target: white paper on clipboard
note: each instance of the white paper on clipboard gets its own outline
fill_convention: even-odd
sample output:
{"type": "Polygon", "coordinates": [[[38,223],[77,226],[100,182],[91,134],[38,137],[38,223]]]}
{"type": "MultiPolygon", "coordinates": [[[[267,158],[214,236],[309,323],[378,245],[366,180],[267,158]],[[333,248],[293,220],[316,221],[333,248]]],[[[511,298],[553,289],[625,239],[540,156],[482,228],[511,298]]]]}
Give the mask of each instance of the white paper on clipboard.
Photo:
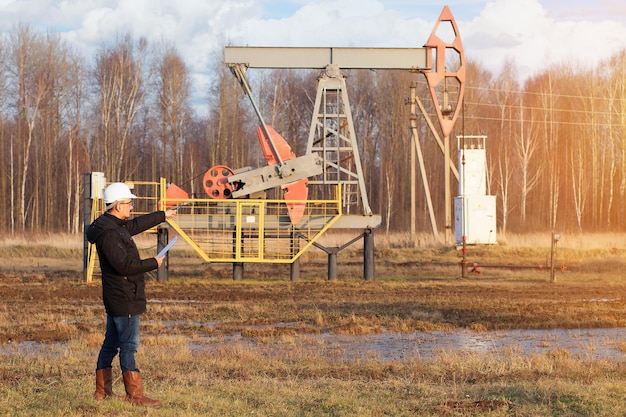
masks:
{"type": "Polygon", "coordinates": [[[166,254],[173,246],[177,241],[178,240],[178,236],[176,236],[158,253],[157,257],[160,257],[166,254]]]}

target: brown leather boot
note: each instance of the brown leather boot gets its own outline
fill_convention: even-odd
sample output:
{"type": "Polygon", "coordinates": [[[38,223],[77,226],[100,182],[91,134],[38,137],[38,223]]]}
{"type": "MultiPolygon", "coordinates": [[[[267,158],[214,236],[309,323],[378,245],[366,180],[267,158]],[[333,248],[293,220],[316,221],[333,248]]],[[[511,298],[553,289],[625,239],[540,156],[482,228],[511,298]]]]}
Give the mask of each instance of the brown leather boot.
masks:
{"type": "Polygon", "coordinates": [[[126,400],[136,405],[140,405],[152,407],[161,407],[161,402],[157,400],[154,400],[144,396],[140,372],[136,371],[125,371],[122,375],[127,395],[126,396],[126,400]]]}
{"type": "Polygon", "coordinates": [[[96,389],[94,395],[95,400],[99,400],[98,401],[111,398],[115,396],[112,390],[112,368],[107,368],[96,370],[96,389]]]}

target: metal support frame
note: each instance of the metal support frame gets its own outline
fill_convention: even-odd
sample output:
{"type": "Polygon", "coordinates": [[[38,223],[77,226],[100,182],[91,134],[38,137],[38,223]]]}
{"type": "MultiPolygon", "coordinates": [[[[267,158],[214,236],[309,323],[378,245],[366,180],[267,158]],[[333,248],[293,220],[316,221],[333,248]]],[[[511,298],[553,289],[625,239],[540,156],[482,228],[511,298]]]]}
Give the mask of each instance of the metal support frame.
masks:
{"type": "MultiPolygon", "coordinates": [[[[324,169],[322,174],[311,179],[308,184],[344,184],[344,214],[350,214],[350,207],[357,204],[357,195],[362,206],[363,216],[372,216],[363,175],[352,115],[350,109],[345,79],[342,70],[349,69],[394,69],[417,71],[428,69],[428,48],[291,48],[261,47],[237,47],[229,46],[224,49],[224,62],[229,66],[251,98],[249,85],[245,79],[245,71],[249,68],[306,68],[323,70],[318,82],[317,94],[313,112],[306,154],[320,153],[324,164],[324,169]]],[[[253,100],[253,106],[262,123],[258,109],[253,100]]]]}
{"type": "Polygon", "coordinates": [[[363,275],[364,279],[368,281],[374,279],[374,240],[373,229],[367,228],[363,233],[340,246],[327,247],[317,242],[313,242],[313,246],[325,252],[328,256],[328,280],[335,280],[337,277],[337,254],[362,238],[364,239],[363,247],[364,267],[364,271],[363,275]]]}
{"type": "Polygon", "coordinates": [[[363,214],[368,216],[372,214],[368,199],[358,146],[347,91],[345,79],[339,68],[329,65],[322,75],[319,80],[306,153],[319,153],[323,162],[323,172],[320,180],[318,176],[309,180],[309,184],[326,185],[343,184],[343,197],[344,213],[350,214],[350,207],[356,205],[360,199],[363,214]]]}
{"type": "Polygon", "coordinates": [[[438,231],[430,189],[423,155],[418,135],[416,110],[416,106],[419,100],[416,94],[416,84],[412,83],[410,90],[411,119],[410,121],[412,136],[411,157],[411,220],[411,232],[414,237],[415,233],[415,213],[416,207],[415,200],[415,179],[416,175],[415,170],[415,156],[419,163],[421,177],[426,199],[431,227],[434,238],[438,239],[438,231]]]}
{"type": "MultiPolygon", "coordinates": [[[[450,141],[449,136],[462,106],[466,74],[464,51],[458,28],[448,6],[444,7],[424,48],[285,48],[263,47],[225,47],[225,62],[229,65],[243,64],[247,68],[311,68],[324,70],[318,82],[318,89],[307,149],[307,153],[320,152],[324,161],[324,172],[321,179],[317,177],[308,183],[325,184],[343,181],[345,196],[345,214],[350,215],[350,206],[355,205],[357,190],[360,195],[364,215],[371,215],[355,139],[353,122],[350,112],[342,69],[397,69],[423,73],[426,78],[440,126],[443,138],[439,138],[435,128],[418,98],[412,98],[412,102],[418,105],[444,155],[444,226],[446,243],[450,243],[452,231],[452,216],[451,171],[458,180],[458,171],[451,160],[450,141]],[[455,36],[451,42],[446,42],[437,33],[441,23],[449,23],[455,36]],[[452,98],[451,91],[456,85],[458,95],[452,98]]],[[[439,239],[428,185],[424,183],[429,204],[429,211],[433,234],[439,239]]],[[[420,154],[416,131],[414,130],[411,155],[420,154]]],[[[415,220],[412,214],[411,233],[415,231],[415,220]]],[[[414,207],[415,199],[413,195],[411,200],[414,207]]],[[[423,173],[424,167],[421,161],[420,167],[423,173]]],[[[416,174],[412,171],[412,180],[416,174]]],[[[413,121],[411,127],[416,128],[413,121]]]]}
{"type": "MultiPolygon", "coordinates": [[[[247,95],[252,99],[250,88],[244,74],[248,68],[300,68],[321,69],[307,146],[306,156],[320,154],[323,168],[321,174],[309,173],[309,185],[341,185],[343,192],[342,196],[343,214],[341,218],[332,228],[364,229],[364,279],[372,279],[374,275],[374,237],[372,229],[381,225],[381,217],[372,213],[367,193],[355,130],[348,97],[345,77],[341,70],[350,69],[388,69],[420,71],[429,69],[428,48],[286,48],[264,47],[225,47],[224,62],[229,66],[244,88],[247,95]],[[356,213],[360,203],[362,214],[356,213]]],[[[329,276],[335,275],[336,252],[329,253],[329,276]]],[[[291,275],[293,281],[300,275],[299,265],[292,264],[291,275]]],[[[252,102],[260,122],[264,123],[257,106],[252,102]]],[[[317,163],[310,163],[314,168],[317,163]]]]}

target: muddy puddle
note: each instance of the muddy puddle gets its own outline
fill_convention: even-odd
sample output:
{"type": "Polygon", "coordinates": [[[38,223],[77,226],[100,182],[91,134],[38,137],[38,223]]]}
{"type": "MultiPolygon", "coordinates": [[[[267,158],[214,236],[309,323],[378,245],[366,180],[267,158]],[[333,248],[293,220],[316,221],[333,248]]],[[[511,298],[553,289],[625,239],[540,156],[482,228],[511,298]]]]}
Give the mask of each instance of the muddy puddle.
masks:
{"type": "Polygon", "coordinates": [[[519,354],[526,355],[546,353],[556,349],[566,350],[576,357],[582,359],[623,359],[626,353],[622,350],[626,345],[624,329],[589,329],[567,330],[560,329],[544,330],[519,330],[474,332],[470,331],[392,333],[361,336],[319,335],[325,349],[332,349],[338,352],[351,352],[350,357],[373,357],[382,360],[396,360],[427,359],[446,353],[454,352],[487,353],[494,354],[512,349],[519,354]]]}
{"type": "MultiPolygon", "coordinates": [[[[345,361],[357,360],[400,361],[431,359],[443,354],[458,353],[496,354],[511,350],[520,355],[542,354],[557,350],[568,351],[573,357],[583,360],[623,360],[626,356],[626,331],[622,328],[606,328],[602,329],[574,329],[486,331],[482,332],[464,331],[397,333],[386,333],[362,335],[306,334],[289,336],[256,338],[246,337],[239,331],[225,336],[190,337],[187,346],[190,351],[203,350],[218,352],[222,349],[230,347],[243,348],[262,356],[276,358],[307,354],[345,361]]],[[[65,356],[70,354],[70,349],[62,343],[42,343],[28,341],[0,346],[0,354],[39,355],[65,356]]],[[[212,326],[216,323],[205,323],[204,326],[212,326]]]]}
{"type": "Polygon", "coordinates": [[[396,333],[385,333],[353,336],[330,334],[290,336],[274,343],[265,339],[258,340],[235,335],[226,338],[221,337],[206,343],[192,343],[190,349],[214,349],[236,343],[246,345],[261,354],[273,357],[288,356],[293,353],[305,351],[311,354],[344,360],[358,360],[369,359],[381,361],[403,361],[421,359],[431,359],[443,354],[452,353],[467,353],[496,354],[513,349],[517,354],[526,355],[547,353],[558,349],[568,351],[574,357],[584,360],[604,359],[611,360],[620,360],[626,358],[626,333],[624,328],[612,328],[608,329],[588,329],[566,330],[561,329],[541,330],[518,330],[474,332],[468,331],[396,333]]]}

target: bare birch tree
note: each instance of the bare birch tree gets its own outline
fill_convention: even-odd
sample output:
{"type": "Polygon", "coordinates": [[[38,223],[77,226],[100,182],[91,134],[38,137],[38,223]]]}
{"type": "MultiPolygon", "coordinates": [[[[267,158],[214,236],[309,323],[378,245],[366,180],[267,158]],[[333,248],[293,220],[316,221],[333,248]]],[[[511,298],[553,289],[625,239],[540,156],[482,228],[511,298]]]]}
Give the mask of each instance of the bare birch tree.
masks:
{"type": "Polygon", "coordinates": [[[545,195],[539,202],[543,205],[543,201],[547,201],[547,207],[543,208],[534,207],[538,216],[545,214],[547,223],[550,230],[555,229],[558,212],[559,199],[562,150],[559,146],[559,126],[557,118],[557,109],[558,93],[556,89],[554,76],[555,68],[550,68],[527,83],[528,89],[532,94],[533,101],[531,105],[533,109],[532,116],[539,124],[538,126],[543,155],[546,160],[546,175],[543,182],[545,195]],[[546,213],[541,213],[545,209],[546,213]]]}
{"type": "Polygon", "coordinates": [[[98,96],[97,106],[100,120],[97,149],[101,155],[101,169],[110,180],[121,180],[130,175],[136,170],[139,155],[132,142],[132,131],[138,111],[144,100],[145,92],[143,88],[144,82],[144,62],[147,50],[147,41],[142,38],[136,44],[131,36],[126,34],[113,49],[104,48],[98,53],[94,75],[98,96]]]}
{"type": "Polygon", "coordinates": [[[185,129],[191,120],[191,112],[189,104],[191,85],[189,77],[189,71],[183,60],[172,45],[165,45],[164,49],[157,64],[155,81],[156,85],[158,105],[159,120],[161,127],[161,143],[164,157],[162,175],[168,177],[173,182],[180,183],[183,178],[183,159],[185,143],[185,129]]]}
{"type": "MultiPolygon", "coordinates": [[[[0,41],[0,194],[5,197],[0,208],[4,213],[13,213],[12,204],[14,203],[11,197],[11,193],[13,189],[11,168],[13,165],[12,145],[11,134],[8,130],[7,125],[7,106],[10,100],[9,96],[7,76],[8,54],[8,49],[5,42],[0,41]]],[[[12,232],[14,231],[13,215],[7,216],[5,214],[0,222],[0,230],[7,228],[12,232]]]]}
{"type": "Polygon", "coordinates": [[[87,99],[85,90],[87,86],[87,74],[86,65],[83,58],[77,54],[70,53],[65,64],[65,75],[66,81],[64,91],[65,95],[64,99],[65,105],[63,120],[68,124],[65,133],[66,139],[64,148],[67,156],[65,197],[67,202],[65,210],[67,232],[76,233],[80,231],[82,225],[80,221],[82,198],[82,181],[83,173],[89,170],[89,160],[86,152],[87,144],[84,136],[89,132],[85,120],[87,113],[84,109],[87,99]]]}
{"type": "Polygon", "coordinates": [[[508,222],[508,216],[511,209],[510,204],[510,182],[513,177],[514,168],[510,152],[511,145],[515,143],[518,135],[518,129],[514,128],[513,124],[517,122],[519,105],[520,100],[519,95],[519,85],[517,81],[517,72],[514,63],[510,60],[506,60],[501,73],[494,81],[490,87],[491,95],[491,100],[494,104],[498,112],[497,116],[498,124],[496,133],[496,137],[500,144],[497,148],[499,150],[498,155],[499,189],[502,207],[502,219],[501,232],[506,233],[508,222]]]}
{"type": "MultiPolygon", "coordinates": [[[[253,163],[259,165],[259,154],[250,151],[254,149],[259,149],[256,136],[257,118],[251,114],[251,106],[241,87],[234,76],[221,63],[216,65],[216,80],[209,92],[209,104],[210,108],[209,121],[207,128],[207,138],[203,157],[206,168],[216,165],[227,165],[235,170],[253,163]]],[[[255,100],[259,101],[258,95],[260,89],[253,83],[252,89],[255,96],[255,100]]]]}
{"type": "MultiPolygon", "coordinates": [[[[608,84],[606,92],[609,99],[611,121],[609,125],[611,128],[611,135],[614,141],[618,144],[619,160],[619,175],[621,179],[619,186],[619,196],[620,206],[617,214],[615,217],[620,226],[624,226],[624,218],[623,213],[625,208],[623,203],[626,198],[626,106],[624,103],[626,100],[626,74],[624,70],[626,63],[626,50],[624,50],[609,61],[610,75],[607,80],[608,84]]],[[[609,208],[609,220],[612,214],[609,208]]]]}
{"type": "Polygon", "coordinates": [[[528,197],[540,181],[543,169],[543,165],[540,158],[536,156],[541,147],[540,136],[536,124],[533,119],[527,122],[525,108],[523,100],[520,103],[520,115],[519,132],[516,136],[514,152],[520,168],[519,174],[520,190],[520,216],[523,225],[526,222],[528,202],[528,197]]]}
{"type": "Polygon", "coordinates": [[[26,229],[28,205],[32,205],[32,194],[28,195],[27,202],[27,184],[30,178],[31,162],[31,153],[35,127],[39,116],[40,106],[50,86],[46,81],[46,74],[40,60],[44,53],[41,36],[35,34],[28,25],[19,25],[15,32],[11,32],[11,68],[9,73],[13,83],[16,102],[18,127],[17,137],[19,146],[18,151],[20,173],[18,179],[18,223],[21,231],[26,229]]]}

